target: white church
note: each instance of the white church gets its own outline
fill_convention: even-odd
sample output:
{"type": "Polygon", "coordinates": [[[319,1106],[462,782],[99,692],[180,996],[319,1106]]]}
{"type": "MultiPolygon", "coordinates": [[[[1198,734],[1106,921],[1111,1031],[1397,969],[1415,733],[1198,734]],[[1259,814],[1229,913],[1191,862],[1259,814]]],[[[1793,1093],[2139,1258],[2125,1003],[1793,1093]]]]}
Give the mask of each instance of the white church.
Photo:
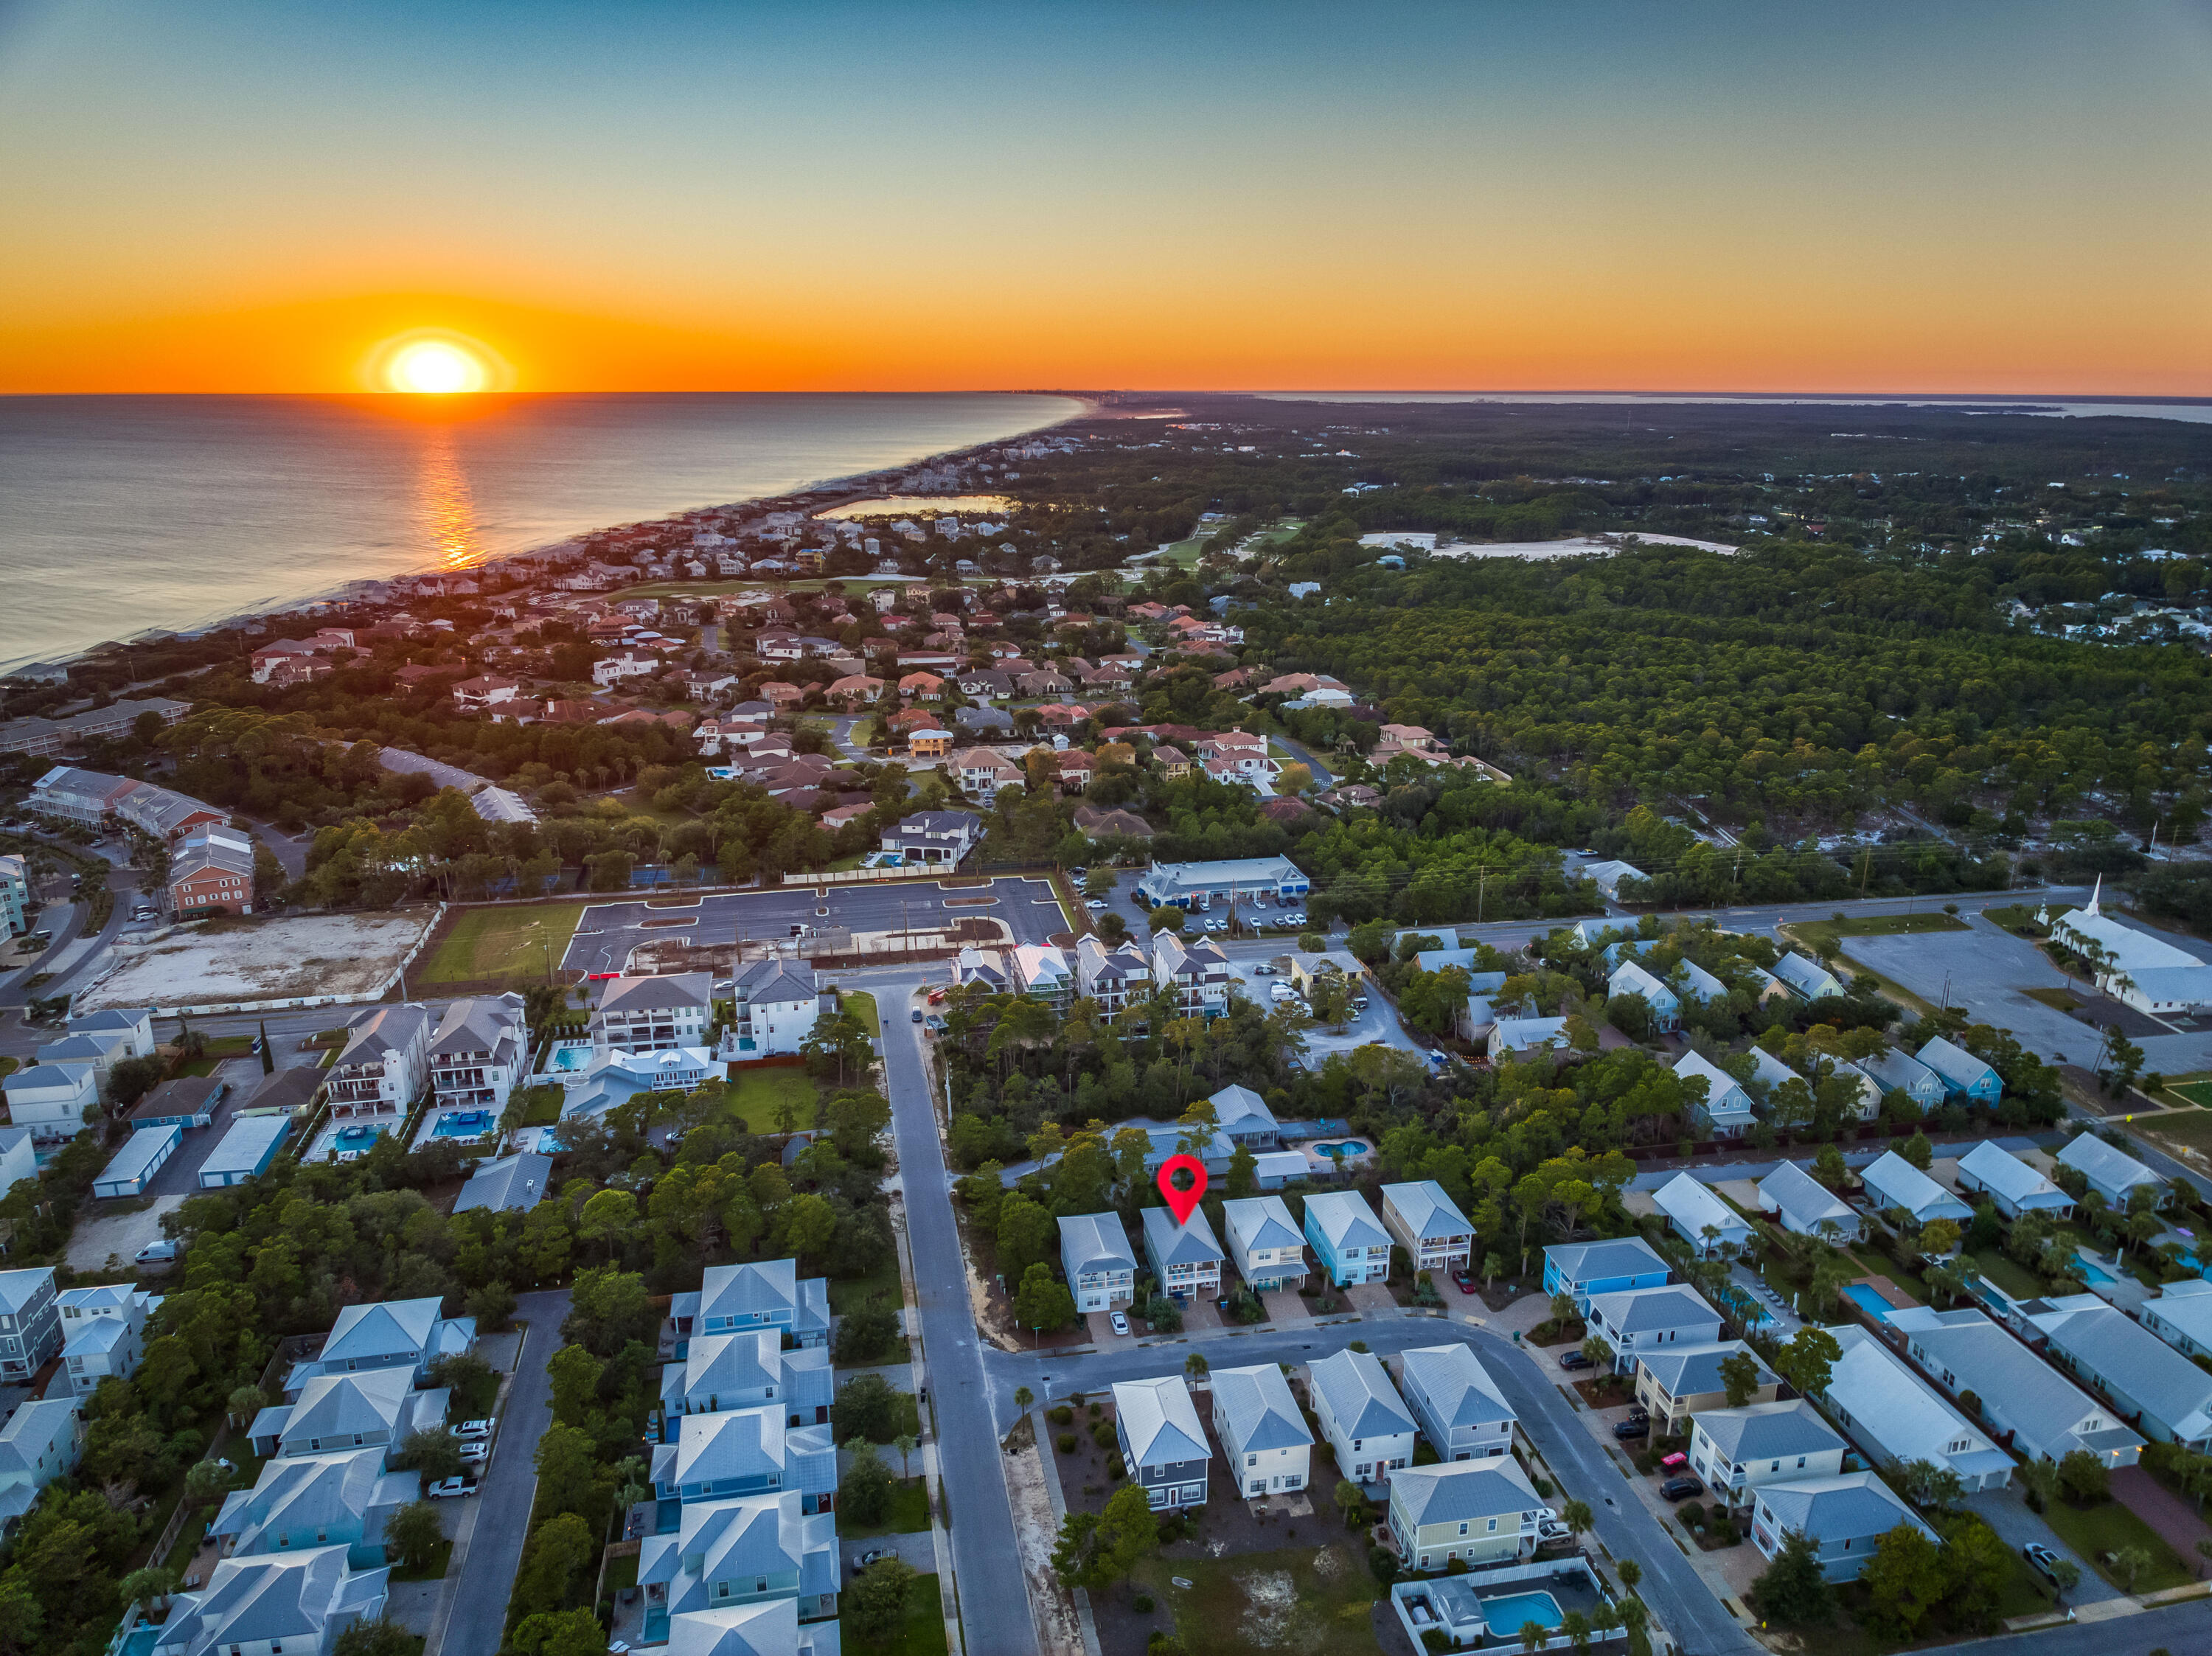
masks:
{"type": "Polygon", "coordinates": [[[2068,911],[2049,922],[2053,940],[2080,953],[2088,944],[2102,949],[2102,960],[2095,980],[2099,988],[2124,1004],[2147,1013],[2191,1013],[2212,1004],[2212,966],[2187,951],[2104,916],[2100,911],[2101,879],[2085,908],[2068,911]]]}

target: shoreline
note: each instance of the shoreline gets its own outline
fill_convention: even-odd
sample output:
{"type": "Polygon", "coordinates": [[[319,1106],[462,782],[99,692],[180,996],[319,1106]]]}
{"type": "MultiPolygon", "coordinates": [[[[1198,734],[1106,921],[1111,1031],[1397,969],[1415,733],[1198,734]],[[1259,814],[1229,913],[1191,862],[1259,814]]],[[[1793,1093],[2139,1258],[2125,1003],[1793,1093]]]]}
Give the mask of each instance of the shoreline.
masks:
{"type": "MultiPolygon", "coordinates": [[[[562,539],[488,555],[479,562],[459,566],[446,564],[435,558],[384,575],[360,577],[287,597],[278,597],[179,627],[152,627],[58,653],[26,656],[0,663],[0,679],[31,664],[74,664],[100,654],[159,639],[203,637],[310,605],[351,601],[352,588],[409,579],[446,570],[459,573],[491,571],[514,561],[536,559],[574,546],[585,537],[615,525],[601,525],[562,539]]],[[[863,486],[919,466],[929,465],[1095,416],[1101,405],[1086,397],[1067,397],[1079,406],[1066,415],[962,446],[920,455],[892,467],[811,481],[793,490],[669,509],[658,516],[629,520],[635,525],[665,524],[691,512],[733,512],[769,501],[811,502],[821,495],[843,496],[805,507],[810,518],[825,507],[884,491],[863,486]]]]}

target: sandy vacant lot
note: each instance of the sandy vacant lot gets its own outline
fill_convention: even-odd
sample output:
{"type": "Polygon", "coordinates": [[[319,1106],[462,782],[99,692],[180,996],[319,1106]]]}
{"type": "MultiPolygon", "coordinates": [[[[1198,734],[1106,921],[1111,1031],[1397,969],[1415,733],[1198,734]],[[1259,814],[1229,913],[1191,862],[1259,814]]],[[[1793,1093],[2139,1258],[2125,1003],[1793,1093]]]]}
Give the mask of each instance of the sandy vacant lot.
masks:
{"type": "Polygon", "coordinates": [[[356,998],[375,995],[428,926],[432,915],[422,913],[311,916],[223,925],[215,931],[176,934],[147,947],[117,947],[115,966],[76,1001],[77,1011],[150,1005],[163,1010],[185,1005],[260,1001],[274,1003],[317,997],[356,998]]]}

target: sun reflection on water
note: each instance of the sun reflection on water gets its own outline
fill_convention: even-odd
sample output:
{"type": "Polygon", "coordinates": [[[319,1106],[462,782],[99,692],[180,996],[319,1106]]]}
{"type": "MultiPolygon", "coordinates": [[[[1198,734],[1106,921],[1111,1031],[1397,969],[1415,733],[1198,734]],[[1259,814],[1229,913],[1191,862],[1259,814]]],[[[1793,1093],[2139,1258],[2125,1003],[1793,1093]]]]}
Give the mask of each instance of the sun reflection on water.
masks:
{"type": "Polygon", "coordinates": [[[487,555],[478,536],[471,485],[455,450],[451,428],[444,427],[426,427],[417,481],[417,513],[421,532],[428,550],[447,568],[470,567],[483,561],[487,555]]]}

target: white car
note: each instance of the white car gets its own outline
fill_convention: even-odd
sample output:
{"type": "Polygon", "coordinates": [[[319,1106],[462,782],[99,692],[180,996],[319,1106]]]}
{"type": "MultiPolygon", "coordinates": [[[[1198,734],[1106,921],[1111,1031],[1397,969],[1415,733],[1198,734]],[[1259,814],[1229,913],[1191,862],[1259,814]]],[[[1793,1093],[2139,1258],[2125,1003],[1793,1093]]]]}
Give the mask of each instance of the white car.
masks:
{"type": "Polygon", "coordinates": [[[1093,898],[1086,901],[1085,908],[1091,913],[1100,913],[1107,911],[1110,906],[1104,899],[1093,898]]]}
{"type": "Polygon", "coordinates": [[[456,1435],[464,1440],[489,1438],[495,1425],[495,1416],[464,1421],[456,1429],[456,1435]]]}
{"type": "Polygon", "coordinates": [[[1270,977],[1277,974],[1277,969],[1273,965],[1262,963],[1252,968],[1252,975],[1258,977],[1270,977]]]}
{"type": "Polygon", "coordinates": [[[1125,1314],[1118,1311],[1114,1311],[1109,1317],[1109,1322],[1113,1333],[1117,1336],[1127,1337],[1130,1331],[1130,1325],[1125,1314]]]}
{"type": "Polygon", "coordinates": [[[429,1486],[426,1491],[427,1497],[433,1499],[469,1497],[478,1494],[479,1486],[476,1479],[462,1477],[454,1477],[440,1481],[429,1486]]]}
{"type": "Polygon", "coordinates": [[[154,1242],[137,1251],[134,1257],[134,1262],[139,1265],[164,1265],[173,1263],[179,1258],[181,1251],[181,1244],[176,1240],[164,1240],[154,1242]]]}
{"type": "Polygon", "coordinates": [[[480,1465],[488,1460],[489,1451],[489,1441],[481,1439],[472,1439],[462,1442],[459,1447],[459,1457],[465,1465],[480,1465]]]}

